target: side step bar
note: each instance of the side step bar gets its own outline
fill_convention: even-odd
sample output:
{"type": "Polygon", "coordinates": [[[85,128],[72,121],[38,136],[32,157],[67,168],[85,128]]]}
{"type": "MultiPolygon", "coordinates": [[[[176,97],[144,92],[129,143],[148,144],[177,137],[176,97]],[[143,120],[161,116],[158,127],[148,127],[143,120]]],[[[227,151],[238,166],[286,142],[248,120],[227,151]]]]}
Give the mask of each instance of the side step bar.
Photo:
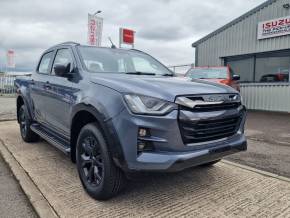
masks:
{"type": "Polygon", "coordinates": [[[69,142],[66,142],[62,139],[61,139],[57,136],[44,129],[41,125],[37,124],[32,124],[30,127],[30,129],[42,138],[44,139],[57,148],[66,154],[69,155],[71,150],[70,147],[69,142]]]}

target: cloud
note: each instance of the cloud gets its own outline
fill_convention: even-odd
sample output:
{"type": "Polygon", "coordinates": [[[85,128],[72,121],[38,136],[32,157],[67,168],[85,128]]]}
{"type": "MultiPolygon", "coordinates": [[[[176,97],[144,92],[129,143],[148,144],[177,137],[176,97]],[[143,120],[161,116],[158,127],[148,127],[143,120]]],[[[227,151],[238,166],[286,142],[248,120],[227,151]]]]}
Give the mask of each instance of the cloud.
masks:
{"type": "Polygon", "coordinates": [[[263,2],[263,0],[234,0],[221,0],[217,2],[216,0],[197,1],[189,0],[153,0],[139,1],[125,0],[121,1],[113,0],[100,1],[90,0],[83,1],[75,0],[52,0],[48,1],[42,0],[1,0],[0,15],[0,67],[5,65],[6,59],[5,53],[7,49],[11,49],[15,50],[17,67],[30,69],[34,69],[36,63],[40,55],[44,50],[53,45],[65,41],[75,41],[86,44],[87,24],[87,12],[93,13],[98,10],[102,10],[101,16],[104,17],[103,46],[110,46],[108,39],[109,35],[115,43],[118,44],[118,33],[119,27],[133,28],[136,32],[136,48],[143,50],[160,59],[167,65],[190,63],[194,62],[194,51],[191,47],[191,43],[221,26],[254,7],[263,2]]]}
{"type": "Polygon", "coordinates": [[[150,40],[159,40],[163,41],[176,40],[182,39],[187,37],[188,36],[187,31],[183,31],[185,30],[181,27],[182,28],[177,28],[173,26],[157,26],[153,27],[150,27],[146,29],[141,29],[139,33],[138,31],[138,37],[139,37],[150,40]]]}

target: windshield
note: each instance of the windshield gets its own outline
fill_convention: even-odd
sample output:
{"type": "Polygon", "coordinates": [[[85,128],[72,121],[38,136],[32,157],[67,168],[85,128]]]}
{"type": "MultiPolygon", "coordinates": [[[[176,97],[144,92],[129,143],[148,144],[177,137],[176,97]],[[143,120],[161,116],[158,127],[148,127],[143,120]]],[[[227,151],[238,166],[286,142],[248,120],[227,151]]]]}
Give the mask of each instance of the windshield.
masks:
{"type": "Polygon", "coordinates": [[[79,51],[85,67],[89,72],[94,73],[122,73],[135,74],[156,75],[172,75],[171,71],[159,62],[150,56],[141,52],[132,50],[111,49],[107,48],[99,48],[87,46],[79,46],[79,51]]]}
{"type": "Polygon", "coordinates": [[[189,77],[193,79],[226,79],[228,78],[228,74],[227,69],[226,67],[221,67],[219,68],[196,68],[190,69],[188,73],[187,72],[187,77],[189,77]]]}

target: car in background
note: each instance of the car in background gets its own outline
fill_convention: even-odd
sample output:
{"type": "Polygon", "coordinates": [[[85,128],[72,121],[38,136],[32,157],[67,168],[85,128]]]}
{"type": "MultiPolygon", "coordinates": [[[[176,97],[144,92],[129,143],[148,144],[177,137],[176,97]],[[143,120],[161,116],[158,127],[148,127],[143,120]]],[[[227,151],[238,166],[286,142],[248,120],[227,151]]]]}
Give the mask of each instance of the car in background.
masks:
{"type": "Polygon", "coordinates": [[[215,67],[194,67],[188,70],[184,77],[187,77],[193,79],[197,79],[206,80],[219,83],[230,86],[238,91],[240,91],[240,86],[239,84],[240,76],[235,74],[234,73],[230,66],[219,66],[215,67]]]}
{"type": "Polygon", "coordinates": [[[287,73],[278,73],[276,74],[267,74],[262,76],[260,80],[260,82],[288,82],[289,80],[289,74],[287,73]]]}

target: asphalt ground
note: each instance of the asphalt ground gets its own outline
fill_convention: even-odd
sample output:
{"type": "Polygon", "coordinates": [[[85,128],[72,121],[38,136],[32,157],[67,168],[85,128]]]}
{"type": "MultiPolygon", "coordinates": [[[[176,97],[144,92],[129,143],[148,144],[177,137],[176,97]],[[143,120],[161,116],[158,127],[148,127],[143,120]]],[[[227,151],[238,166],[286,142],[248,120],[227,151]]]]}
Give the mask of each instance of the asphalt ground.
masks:
{"type": "Polygon", "coordinates": [[[266,142],[270,144],[277,145],[281,145],[290,146],[290,113],[277,113],[273,112],[253,111],[249,111],[246,124],[247,137],[254,140],[266,142]]]}
{"type": "Polygon", "coordinates": [[[273,173],[290,178],[290,146],[285,146],[277,144],[271,144],[264,142],[257,141],[248,139],[248,148],[247,152],[243,152],[234,154],[227,157],[224,159],[231,161],[241,164],[253,167],[257,169],[265,170],[265,171],[273,173]]]}
{"type": "Polygon", "coordinates": [[[141,180],[128,182],[126,190],[118,196],[108,201],[102,202],[93,200],[87,195],[82,187],[76,171],[76,166],[63,154],[52,146],[43,141],[36,143],[24,143],[20,136],[16,121],[0,122],[0,138],[3,144],[31,179],[59,217],[290,217],[290,181],[282,180],[247,170],[222,162],[213,167],[205,168],[200,167],[189,169],[179,173],[169,174],[156,174],[147,176],[141,180]]]}
{"type": "Polygon", "coordinates": [[[17,181],[14,177],[10,169],[6,164],[3,159],[1,155],[0,156],[0,217],[6,218],[10,217],[10,218],[14,217],[31,218],[38,217],[35,212],[26,196],[23,192],[17,181]]]}
{"type": "Polygon", "coordinates": [[[246,134],[248,141],[248,151],[243,153],[238,153],[230,156],[225,159],[253,167],[259,169],[263,170],[290,178],[290,114],[284,113],[263,112],[259,111],[249,111],[246,126],[246,134]]]}
{"type": "Polygon", "coordinates": [[[16,99],[13,97],[0,97],[0,121],[7,120],[16,119],[16,99]]]}
{"type": "MultiPolygon", "coordinates": [[[[0,154],[0,217],[38,217],[26,196],[23,192],[18,182],[13,175],[8,165],[4,161],[0,154]]],[[[0,121],[14,119],[16,118],[15,107],[16,109],[15,102],[15,98],[9,97],[0,97],[0,121]]]]}

